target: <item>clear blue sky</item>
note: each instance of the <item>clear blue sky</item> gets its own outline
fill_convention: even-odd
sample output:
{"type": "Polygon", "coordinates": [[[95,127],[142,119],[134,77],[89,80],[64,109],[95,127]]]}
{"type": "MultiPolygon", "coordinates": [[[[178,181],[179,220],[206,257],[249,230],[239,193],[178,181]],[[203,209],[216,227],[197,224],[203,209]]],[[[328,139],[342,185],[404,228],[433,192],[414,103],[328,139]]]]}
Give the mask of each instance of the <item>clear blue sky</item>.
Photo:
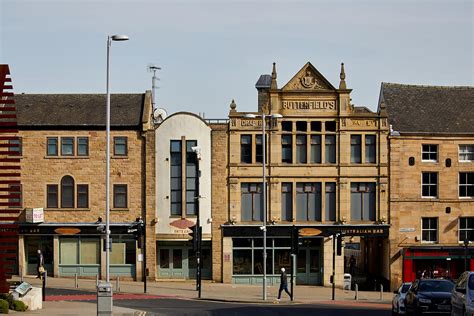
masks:
{"type": "Polygon", "coordinates": [[[431,1],[383,0],[342,1],[290,0],[231,1],[217,0],[172,1],[70,0],[45,1],[39,0],[0,0],[0,63],[10,64],[15,93],[105,93],[106,51],[106,37],[110,34],[123,33],[130,36],[130,41],[113,44],[111,56],[111,92],[140,92],[151,88],[151,74],[146,71],[147,64],[153,63],[161,67],[157,104],[171,112],[182,111],[205,112],[207,118],[227,118],[230,100],[235,99],[239,111],[256,111],[257,96],[254,85],[260,74],[271,72],[272,61],[277,63],[279,87],[283,86],[308,60],[334,85],[338,86],[340,61],[345,61],[348,87],[353,89],[352,98],[355,105],[365,105],[374,110],[377,104],[381,81],[433,85],[473,85],[473,2],[468,0],[431,1]]]}

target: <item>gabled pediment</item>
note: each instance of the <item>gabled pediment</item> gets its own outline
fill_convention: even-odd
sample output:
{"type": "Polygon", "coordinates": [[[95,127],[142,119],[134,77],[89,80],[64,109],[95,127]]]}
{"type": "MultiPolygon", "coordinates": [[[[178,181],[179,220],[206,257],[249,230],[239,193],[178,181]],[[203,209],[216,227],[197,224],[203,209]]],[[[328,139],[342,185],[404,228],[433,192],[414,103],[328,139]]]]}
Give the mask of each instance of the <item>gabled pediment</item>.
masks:
{"type": "Polygon", "coordinates": [[[287,91],[292,90],[302,90],[306,91],[317,90],[336,90],[328,80],[308,61],[301,69],[281,90],[287,91]]]}

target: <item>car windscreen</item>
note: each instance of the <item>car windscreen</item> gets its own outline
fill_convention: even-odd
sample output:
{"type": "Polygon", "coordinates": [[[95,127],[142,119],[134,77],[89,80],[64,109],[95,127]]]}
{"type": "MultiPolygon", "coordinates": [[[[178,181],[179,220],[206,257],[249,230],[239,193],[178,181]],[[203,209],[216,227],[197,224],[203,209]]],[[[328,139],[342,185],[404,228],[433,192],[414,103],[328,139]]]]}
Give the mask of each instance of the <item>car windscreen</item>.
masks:
{"type": "Polygon", "coordinates": [[[468,287],[470,291],[474,291],[474,274],[471,274],[469,278],[468,285],[468,287]]]}
{"type": "Polygon", "coordinates": [[[401,289],[401,293],[405,293],[408,292],[409,288],[410,290],[411,284],[404,284],[401,289]]]}
{"type": "Polygon", "coordinates": [[[436,281],[432,280],[434,281],[426,281],[420,282],[419,289],[420,292],[451,292],[454,287],[453,283],[449,281],[436,281]]]}

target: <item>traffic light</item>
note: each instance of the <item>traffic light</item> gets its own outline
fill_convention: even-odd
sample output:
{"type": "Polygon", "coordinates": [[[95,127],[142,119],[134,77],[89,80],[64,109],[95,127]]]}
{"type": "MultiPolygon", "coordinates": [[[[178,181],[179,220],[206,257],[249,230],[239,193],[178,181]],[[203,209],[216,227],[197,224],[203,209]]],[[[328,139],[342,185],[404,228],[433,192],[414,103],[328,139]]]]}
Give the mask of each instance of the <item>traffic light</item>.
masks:
{"type": "Polygon", "coordinates": [[[144,224],[141,218],[139,217],[138,217],[135,222],[132,223],[128,229],[128,233],[133,233],[134,237],[134,238],[137,242],[137,246],[140,250],[142,247],[142,237],[144,234],[144,224]]]}
{"type": "Polygon", "coordinates": [[[291,238],[292,238],[291,243],[291,253],[296,255],[298,254],[299,246],[299,231],[297,227],[295,226],[292,227],[292,231],[291,238]]]}
{"type": "Polygon", "coordinates": [[[198,250],[199,238],[199,230],[197,225],[193,225],[195,226],[190,227],[191,231],[189,234],[190,238],[191,237],[190,241],[192,241],[193,246],[193,250],[196,251],[198,250]]]}
{"type": "Polygon", "coordinates": [[[337,239],[336,252],[337,256],[341,256],[342,255],[343,241],[343,237],[340,233],[337,237],[337,239]]]}

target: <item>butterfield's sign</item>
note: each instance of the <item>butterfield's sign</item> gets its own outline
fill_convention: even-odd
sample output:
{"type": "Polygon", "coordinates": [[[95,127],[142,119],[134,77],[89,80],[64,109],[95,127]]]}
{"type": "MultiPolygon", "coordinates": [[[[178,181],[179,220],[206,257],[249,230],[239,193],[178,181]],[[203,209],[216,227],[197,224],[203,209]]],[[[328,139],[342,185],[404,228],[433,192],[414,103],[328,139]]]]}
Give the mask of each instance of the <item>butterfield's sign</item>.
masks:
{"type": "Polygon", "coordinates": [[[27,208],[25,212],[26,222],[29,223],[40,223],[44,222],[44,212],[43,208],[27,208]]]}
{"type": "Polygon", "coordinates": [[[282,101],[282,109],[291,110],[317,110],[321,109],[330,110],[335,110],[336,108],[336,101],[332,100],[319,100],[315,101],[303,100],[294,100],[288,101],[290,100],[286,101],[282,101]]]}

